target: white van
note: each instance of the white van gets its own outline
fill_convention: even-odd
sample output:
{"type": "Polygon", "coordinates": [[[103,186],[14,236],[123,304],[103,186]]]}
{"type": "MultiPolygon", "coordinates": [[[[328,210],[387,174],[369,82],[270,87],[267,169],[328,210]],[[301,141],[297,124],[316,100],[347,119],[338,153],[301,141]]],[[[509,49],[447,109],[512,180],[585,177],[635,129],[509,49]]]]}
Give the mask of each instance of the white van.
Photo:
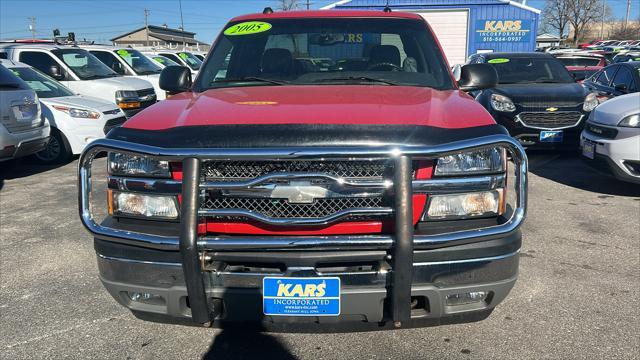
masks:
{"type": "Polygon", "coordinates": [[[127,117],[132,116],[143,109],[157,102],[157,97],[153,87],[148,81],[130,77],[122,77],[108,67],[86,50],[73,46],[66,46],[49,43],[6,43],[0,45],[0,57],[24,63],[35,68],[57,80],[77,94],[95,97],[114,102],[123,110],[127,117]]]}
{"type": "Polygon", "coordinates": [[[149,81],[154,87],[158,100],[165,100],[165,91],[160,89],[159,84],[159,77],[162,69],[157,62],[151,60],[137,50],[131,48],[119,47],[104,45],[82,45],[81,47],[87,50],[106,65],[117,73],[124,76],[130,76],[149,81]]]}
{"type": "Polygon", "coordinates": [[[186,51],[166,50],[159,50],[155,50],[147,51],[143,51],[144,54],[148,56],[159,55],[163,56],[172,60],[180,65],[190,68],[193,76],[197,75],[198,72],[202,64],[202,61],[191,53],[186,51]]]}
{"type": "Polygon", "coordinates": [[[41,105],[42,117],[52,126],[50,138],[45,148],[34,155],[43,163],[63,163],[70,160],[71,156],[80,154],[87,144],[97,139],[103,138],[112,128],[122,125],[126,120],[123,111],[112,102],[97,98],[74,94],[71,90],[65,87],[60,83],[28,65],[13,61],[0,59],[0,64],[10,71],[16,76],[29,85],[36,93],[41,105]]]}

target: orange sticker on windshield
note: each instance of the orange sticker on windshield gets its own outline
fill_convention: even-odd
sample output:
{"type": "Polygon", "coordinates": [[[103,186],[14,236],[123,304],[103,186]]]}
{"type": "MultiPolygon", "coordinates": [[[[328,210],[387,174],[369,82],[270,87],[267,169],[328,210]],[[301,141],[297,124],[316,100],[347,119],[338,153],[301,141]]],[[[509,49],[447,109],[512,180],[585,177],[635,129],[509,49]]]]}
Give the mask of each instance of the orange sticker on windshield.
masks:
{"type": "Polygon", "coordinates": [[[277,102],[269,101],[247,101],[243,102],[236,102],[236,104],[241,105],[275,105],[279,104],[277,102]]]}

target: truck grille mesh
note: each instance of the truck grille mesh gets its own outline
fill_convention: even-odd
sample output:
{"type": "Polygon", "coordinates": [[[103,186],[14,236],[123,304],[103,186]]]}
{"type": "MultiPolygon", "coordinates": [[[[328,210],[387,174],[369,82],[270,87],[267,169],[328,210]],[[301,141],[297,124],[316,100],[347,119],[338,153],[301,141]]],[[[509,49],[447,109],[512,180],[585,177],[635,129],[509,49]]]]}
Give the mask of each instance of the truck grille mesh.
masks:
{"type": "Polygon", "coordinates": [[[385,174],[391,174],[392,168],[385,160],[333,161],[299,161],[281,161],[277,162],[265,161],[214,161],[206,162],[203,167],[203,174],[206,181],[238,181],[252,179],[264,175],[272,173],[321,173],[348,179],[357,179],[378,180],[382,179],[385,174]]]}
{"type": "Polygon", "coordinates": [[[370,198],[331,198],[315,199],[313,203],[304,204],[290,203],[285,199],[249,198],[231,198],[221,197],[211,198],[206,199],[202,205],[202,209],[240,209],[255,212],[271,218],[320,218],[332,215],[342,210],[358,208],[378,208],[382,206],[382,198],[378,197],[370,198]]]}
{"type": "Polygon", "coordinates": [[[575,126],[581,121],[582,114],[579,112],[524,112],[519,115],[520,119],[525,126],[543,128],[548,129],[552,129],[575,126]]]}

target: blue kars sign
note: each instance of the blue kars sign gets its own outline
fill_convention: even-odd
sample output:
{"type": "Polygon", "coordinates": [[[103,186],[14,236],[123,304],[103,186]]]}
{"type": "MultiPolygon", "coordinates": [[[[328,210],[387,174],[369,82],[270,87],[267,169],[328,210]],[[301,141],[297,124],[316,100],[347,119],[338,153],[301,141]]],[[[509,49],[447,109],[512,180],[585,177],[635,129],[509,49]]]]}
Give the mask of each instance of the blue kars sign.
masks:
{"type": "Polygon", "coordinates": [[[491,42],[528,42],[530,38],[531,28],[531,20],[478,20],[476,23],[476,42],[484,43],[491,42]]]}

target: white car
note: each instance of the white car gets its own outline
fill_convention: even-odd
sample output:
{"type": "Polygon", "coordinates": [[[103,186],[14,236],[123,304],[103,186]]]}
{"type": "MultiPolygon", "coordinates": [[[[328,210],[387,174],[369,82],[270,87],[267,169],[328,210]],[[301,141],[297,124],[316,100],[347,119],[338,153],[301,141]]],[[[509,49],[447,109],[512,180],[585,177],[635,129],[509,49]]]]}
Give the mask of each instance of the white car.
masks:
{"type": "Polygon", "coordinates": [[[2,65],[23,81],[36,92],[41,105],[42,116],[52,127],[49,140],[45,148],[41,151],[35,154],[40,161],[46,163],[60,163],[68,161],[72,155],[80,154],[87,144],[97,139],[103,138],[108,131],[124,123],[126,118],[122,110],[113,103],[102,99],[74,94],[72,91],[53,79],[27,65],[9,60],[0,60],[2,65]]]}
{"type": "Polygon", "coordinates": [[[42,150],[46,146],[50,132],[50,125],[41,115],[41,107],[36,93],[23,81],[8,69],[3,66],[7,60],[0,60],[0,162],[30,155],[42,150]]]}
{"type": "Polygon", "coordinates": [[[159,84],[159,77],[162,69],[157,62],[151,60],[137,50],[130,48],[102,45],[83,45],[82,48],[87,50],[106,65],[117,73],[124,76],[132,76],[149,82],[153,85],[158,100],[164,100],[166,96],[165,91],[160,89],[159,84]]]}
{"type": "Polygon", "coordinates": [[[582,154],[591,164],[608,168],[617,178],[621,180],[640,184],[640,92],[616,97],[598,106],[590,115],[581,136],[581,142],[582,154]]]}
{"type": "Polygon", "coordinates": [[[191,69],[192,75],[195,77],[200,69],[202,62],[199,58],[195,57],[192,53],[186,51],[164,50],[155,50],[151,51],[142,52],[147,56],[160,55],[170,59],[180,65],[185,66],[191,69]]]}
{"type": "Polygon", "coordinates": [[[152,85],[147,81],[135,78],[120,76],[87,51],[78,47],[58,45],[53,43],[6,43],[0,45],[0,57],[24,63],[35,68],[57,80],[77,94],[99,98],[115,103],[130,117],[145,108],[157,102],[155,90],[152,85]]]}

